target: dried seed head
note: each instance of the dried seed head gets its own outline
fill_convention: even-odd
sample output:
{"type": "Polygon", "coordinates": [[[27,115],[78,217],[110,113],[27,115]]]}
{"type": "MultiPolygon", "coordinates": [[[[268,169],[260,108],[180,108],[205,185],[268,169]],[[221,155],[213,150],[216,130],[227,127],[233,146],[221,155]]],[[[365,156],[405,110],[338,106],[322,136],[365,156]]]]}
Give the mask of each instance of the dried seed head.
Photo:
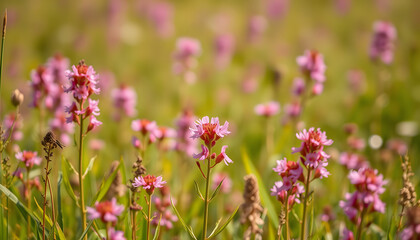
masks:
{"type": "Polygon", "coordinates": [[[130,183],[128,187],[129,187],[132,192],[136,192],[139,191],[140,188],[133,187],[132,185],[134,181],[134,179],[143,175],[146,174],[146,168],[143,166],[141,157],[139,156],[137,156],[137,160],[134,162],[132,167],[133,171],[133,179],[130,179],[130,183]]]}
{"type": "Polygon", "coordinates": [[[23,103],[24,99],[24,95],[17,89],[16,88],[13,92],[11,99],[11,101],[13,105],[13,106],[17,107],[21,105],[23,103]]]}
{"type": "Polygon", "coordinates": [[[244,232],[244,239],[250,239],[250,237],[253,233],[255,236],[255,238],[260,237],[262,233],[262,228],[259,227],[265,223],[261,218],[261,216],[263,209],[260,204],[259,192],[257,180],[254,175],[248,175],[244,177],[245,183],[245,189],[243,194],[244,202],[241,206],[241,214],[240,223],[248,225],[248,229],[244,232]]]}
{"type": "Polygon", "coordinates": [[[59,140],[56,139],[54,133],[50,131],[45,135],[45,136],[42,142],[40,143],[45,147],[51,147],[51,149],[53,149],[57,147],[63,148],[64,147],[59,140]]]}
{"type": "Polygon", "coordinates": [[[401,164],[403,172],[402,177],[403,181],[403,185],[400,191],[399,204],[404,207],[412,207],[417,204],[416,203],[416,192],[414,187],[411,181],[410,182],[410,178],[414,175],[412,171],[411,164],[410,160],[409,160],[408,156],[406,156],[401,160],[401,164]]]}

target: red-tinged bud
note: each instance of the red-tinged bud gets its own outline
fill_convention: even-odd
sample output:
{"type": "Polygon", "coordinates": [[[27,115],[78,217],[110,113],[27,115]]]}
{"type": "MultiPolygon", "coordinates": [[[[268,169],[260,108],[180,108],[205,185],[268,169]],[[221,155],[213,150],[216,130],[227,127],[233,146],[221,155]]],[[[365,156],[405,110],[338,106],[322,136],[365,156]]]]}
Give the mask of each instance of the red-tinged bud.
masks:
{"type": "Polygon", "coordinates": [[[216,157],[216,153],[214,153],[211,155],[211,159],[215,159],[216,157]]]}
{"type": "Polygon", "coordinates": [[[219,164],[220,162],[224,160],[224,158],[223,154],[219,154],[216,159],[215,161],[215,165],[219,164]]]}

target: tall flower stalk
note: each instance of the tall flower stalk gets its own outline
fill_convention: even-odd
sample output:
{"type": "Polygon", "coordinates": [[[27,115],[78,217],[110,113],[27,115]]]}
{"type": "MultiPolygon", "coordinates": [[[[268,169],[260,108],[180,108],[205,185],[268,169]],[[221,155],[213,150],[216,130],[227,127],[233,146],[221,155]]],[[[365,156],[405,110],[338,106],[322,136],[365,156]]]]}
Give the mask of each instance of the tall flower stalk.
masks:
{"type": "MultiPolygon", "coordinates": [[[[65,89],[65,92],[71,92],[75,101],[65,110],[71,115],[67,119],[67,123],[76,122],[79,126],[79,135],[78,158],[78,172],[79,180],[80,204],[82,223],[82,231],[86,230],[86,215],[83,178],[84,180],[83,171],[83,142],[85,135],[96,127],[103,124],[95,118],[100,114],[98,106],[99,100],[92,100],[90,97],[92,93],[99,94],[100,90],[96,85],[98,82],[98,78],[92,66],[86,66],[83,60],[76,66],[72,65],[72,70],[67,70],[65,74],[70,82],[70,86],[65,89]],[[88,118],[89,116],[89,122],[85,131],[84,120],[88,118]],[[88,102],[88,106],[84,105],[88,102]]],[[[84,238],[87,239],[87,234],[84,238]]]]}
{"type": "Polygon", "coordinates": [[[226,165],[233,162],[226,154],[227,145],[222,146],[220,154],[216,157],[216,153],[212,153],[212,149],[215,145],[216,141],[224,137],[229,134],[228,127],[229,123],[226,121],[223,126],[219,124],[219,120],[217,117],[210,120],[208,116],[206,116],[201,119],[196,121],[194,128],[191,128],[192,134],[191,138],[195,139],[199,138],[205,143],[201,145],[202,152],[193,155],[193,157],[200,160],[204,160],[206,165],[206,172],[203,172],[200,162],[196,160],[196,163],[202,175],[206,182],[206,187],[204,199],[204,210],[202,234],[202,239],[205,240],[207,235],[208,215],[208,209],[210,200],[209,197],[209,186],[211,175],[211,169],[215,166],[222,161],[224,161],[226,165]],[[212,165],[212,160],[215,162],[212,165]]]}
{"type": "Polygon", "coordinates": [[[327,139],[326,133],[321,131],[319,128],[316,131],[313,127],[308,130],[304,129],[301,133],[296,134],[297,138],[302,141],[301,146],[297,148],[292,148],[293,153],[300,153],[300,160],[306,170],[306,177],[302,178],[305,179],[303,183],[305,187],[305,194],[303,200],[303,209],[301,230],[301,234],[300,238],[301,240],[305,239],[306,235],[306,222],[307,206],[310,193],[310,183],[317,178],[321,179],[331,174],[325,168],[328,164],[327,160],[331,157],[324,152],[324,146],[329,146],[334,142],[330,139],[327,139]]]}

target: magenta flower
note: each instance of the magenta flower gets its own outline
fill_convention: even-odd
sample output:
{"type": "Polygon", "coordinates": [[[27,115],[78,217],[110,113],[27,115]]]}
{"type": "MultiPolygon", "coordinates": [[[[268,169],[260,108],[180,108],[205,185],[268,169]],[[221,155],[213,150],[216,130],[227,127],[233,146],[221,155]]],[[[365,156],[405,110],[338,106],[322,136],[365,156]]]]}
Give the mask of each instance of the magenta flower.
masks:
{"type": "Polygon", "coordinates": [[[162,181],[162,176],[160,176],[156,177],[152,175],[148,175],[144,177],[142,176],[135,178],[133,184],[131,184],[135,187],[138,187],[142,186],[146,191],[149,195],[153,193],[155,188],[162,188],[165,183],[166,185],[166,181],[162,181]]]}
{"type": "Polygon", "coordinates": [[[12,131],[12,127],[13,125],[13,129],[12,136],[10,136],[13,141],[19,141],[23,138],[23,134],[21,131],[22,126],[23,124],[21,118],[16,118],[16,114],[12,113],[5,115],[3,122],[3,131],[5,131],[3,135],[4,140],[5,139],[8,139],[11,131],[12,131]]]}
{"type": "Polygon", "coordinates": [[[193,154],[193,158],[199,159],[200,160],[204,160],[208,158],[209,154],[209,149],[205,146],[203,144],[201,145],[202,151],[202,152],[197,154],[193,154]]]}
{"type": "Polygon", "coordinates": [[[266,10],[267,14],[270,18],[275,19],[281,18],[287,13],[289,6],[289,0],[270,0],[266,1],[266,10]]]}
{"type": "Polygon", "coordinates": [[[348,176],[348,179],[349,177],[351,183],[355,186],[358,191],[368,191],[372,193],[376,193],[381,194],[386,190],[382,187],[388,183],[388,181],[383,179],[383,175],[381,174],[378,175],[378,170],[374,169],[367,168],[363,168],[356,171],[351,171],[348,176]]]}
{"type": "Polygon", "coordinates": [[[94,208],[90,207],[87,207],[87,211],[90,220],[96,219],[100,218],[104,223],[111,222],[115,222],[118,220],[118,216],[124,211],[124,206],[122,205],[118,205],[116,200],[114,197],[111,201],[97,202],[95,204],[94,208]]]}
{"type": "Polygon", "coordinates": [[[167,2],[150,2],[147,7],[147,13],[148,20],[152,23],[156,30],[159,35],[163,37],[167,37],[171,35],[174,31],[173,16],[173,7],[171,3],[167,2]]]}
{"type": "Polygon", "coordinates": [[[370,57],[374,60],[379,59],[386,64],[390,64],[392,62],[393,58],[394,43],[397,35],[395,27],[391,23],[382,21],[374,22],[373,31],[374,31],[370,51],[370,57]]]}
{"type": "Polygon", "coordinates": [[[108,233],[109,239],[106,240],[126,240],[126,238],[124,236],[124,232],[122,231],[117,231],[113,228],[112,227],[108,229],[108,233]]]}
{"type": "Polygon", "coordinates": [[[301,113],[301,106],[299,102],[295,101],[295,102],[288,104],[285,107],[285,111],[288,117],[290,118],[294,118],[298,117],[301,113]]]}
{"type": "Polygon", "coordinates": [[[316,131],[315,128],[310,128],[308,132],[305,128],[301,133],[297,133],[296,136],[298,139],[302,141],[301,147],[297,148],[292,148],[292,153],[296,153],[299,152],[305,158],[308,153],[312,153],[319,152],[321,157],[325,158],[329,158],[329,156],[323,151],[323,147],[331,145],[333,141],[329,139],[327,139],[326,133],[321,131],[319,127],[316,131]]]}
{"type": "Polygon", "coordinates": [[[295,78],[293,81],[293,85],[292,90],[293,94],[297,96],[301,96],[305,91],[305,81],[301,78],[295,78]]]}
{"type": "Polygon", "coordinates": [[[228,167],[229,162],[230,163],[233,163],[233,161],[227,156],[225,151],[228,146],[227,145],[223,145],[221,149],[221,153],[216,157],[215,163],[217,164],[221,162],[223,160],[228,167]]]}
{"type": "Polygon", "coordinates": [[[248,25],[247,30],[248,40],[251,42],[255,42],[259,41],[265,31],[266,31],[267,27],[267,21],[265,17],[258,15],[254,15],[256,16],[252,16],[248,21],[248,25]]]}
{"type": "Polygon", "coordinates": [[[369,167],[369,163],[367,161],[362,155],[354,153],[343,152],[340,156],[339,159],[340,164],[344,165],[347,169],[353,169],[357,170],[361,168],[364,168],[369,167]]]}
{"type": "Polygon", "coordinates": [[[65,90],[65,92],[71,92],[76,100],[81,101],[82,99],[86,100],[92,93],[99,94],[101,90],[96,86],[98,83],[98,77],[95,71],[92,66],[86,66],[82,60],[77,66],[73,65],[72,67],[72,71],[68,70],[65,73],[66,77],[70,80],[71,84],[65,90]]]}
{"type": "Polygon", "coordinates": [[[42,99],[45,98],[54,87],[53,77],[52,73],[50,69],[43,66],[39,66],[36,70],[32,70],[31,73],[31,85],[33,93],[33,97],[31,106],[37,108],[38,108],[42,99]]]}
{"type": "Polygon", "coordinates": [[[352,231],[349,230],[345,227],[343,230],[341,240],[354,240],[354,236],[352,231]]]}
{"type": "Polygon", "coordinates": [[[66,76],[65,72],[68,68],[70,64],[69,59],[66,58],[59,54],[57,54],[52,57],[50,57],[47,61],[47,66],[51,71],[52,74],[54,78],[54,82],[55,82],[59,85],[63,85],[65,84],[67,79],[66,76]]]}
{"type": "Polygon", "coordinates": [[[125,85],[121,85],[120,87],[113,90],[112,89],[111,95],[116,112],[115,117],[115,119],[120,120],[122,114],[123,114],[130,117],[134,116],[136,113],[137,95],[134,89],[125,85]]]}
{"type": "Polygon", "coordinates": [[[296,61],[297,61],[297,63],[300,67],[304,75],[306,75],[312,79],[319,83],[323,83],[325,80],[325,74],[326,66],[323,59],[323,56],[316,51],[312,51],[306,50],[303,56],[299,56],[296,61]]]}
{"type": "Polygon", "coordinates": [[[232,181],[227,173],[216,173],[213,178],[212,181],[212,189],[215,190],[222,180],[223,182],[220,187],[220,191],[223,193],[228,193],[231,191],[232,185],[232,181]]]}
{"type": "Polygon", "coordinates": [[[16,159],[17,159],[23,162],[27,168],[31,168],[35,165],[40,165],[42,158],[38,156],[37,157],[37,152],[32,151],[28,151],[24,150],[23,152],[17,152],[15,155],[16,159]]]}
{"type": "Polygon", "coordinates": [[[285,158],[281,160],[277,160],[277,165],[274,169],[273,167],[274,172],[278,173],[283,179],[286,178],[290,179],[293,183],[299,180],[303,180],[303,170],[300,164],[296,162],[292,161],[287,161],[287,159],[285,158]]]}
{"type": "Polygon", "coordinates": [[[155,136],[156,137],[158,129],[157,125],[155,121],[150,121],[146,119],[140,119],[136,120],[133,120],[131,124],[131,127],[133,131],[140,132],[144,135],[148,134],[148,133],[155,136]]]}
{"type": "Polygon", "coordinates": [[[204,141],[207,146],[214,146],[217,140],[218,140],[231,133],[228,130],[229,123],[226,120],[223,126],[219,125],[219,120],[216,116],[216,118],[212,118],[210,123],[208,116],[204,116],[201,120],[197,120],[195,124],[194,128],[190,128],[192,134],[191,138],[195,139],[200,138],[204,141]]]}
{"type": "Polygon", "coordinates": [[[291,187],[287,190],[285,190],[284,183],[285,182],[279,181],[277,183],[276,181],[274,185],[271,189],[271,194],[272,196],[276,196],[278,201],[280,201],[284,206],[286,203],[286,197],[287,193],[289,195],[287,204],[288,202],[289,209],[291,209],[295,203],[300,203],[300,200],[301,194],[305,192],[304,187],[298,183],[297,183],[291,187]]]}
{"type": "Polygon", "coordinates": [[[278,114],[280,110],[280,105],[279,103],[275,101],[272,101],[267,103],[261,104],[259,104],[255,106],[254,110],[257,115],[268,117],[278,114]]]}
{"type": "MultiPolygon", "coordinates": [[[[71,141],[69,134],[72,134],[74,130],[74,126],[71,124],[67,124],[65,113],[63,112],[56,111],[54,118],[50,120],[49,125],[52,131],[60,133],[56,135],[58,135],[61,142],[65,145],[69,145],[71,141]]],[[[71,122],[73,121],[71,118],[71,122]]]]}
{"type": "Polygon", "coordinates": [[[172,213],[169,209],[168,209],[163,212],[155,212],[154,215],[153,219],[151,223],[156,226],[159,224],[159,218],[160,220],[160,225],[166,228],[167,229],[172,229],[173,227],[173,222],[174,222],[178,221],[178,217],[172,213]]]}

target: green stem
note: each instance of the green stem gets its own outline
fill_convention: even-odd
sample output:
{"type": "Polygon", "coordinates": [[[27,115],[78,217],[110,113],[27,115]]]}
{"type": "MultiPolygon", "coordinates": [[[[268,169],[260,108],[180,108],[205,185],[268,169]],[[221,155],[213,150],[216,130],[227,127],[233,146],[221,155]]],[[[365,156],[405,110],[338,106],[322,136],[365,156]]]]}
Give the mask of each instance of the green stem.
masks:
{"type": "MultiPolygon", "coordinates": [[[[30,211],[31,207],[31,193],[29,177],[30,168],[28,167],[26,168],[27,172],[26,182],[27,200],[27,207],[30,211]]],[[[31,219],[29,214],[28,213],[27,220],[27,238],[30,239],[31,227],[31,219]]]]}
{"type": "Polygon", "coordinates": [[[109,240],[110,239],[109,236],[109,227],[110,223],[109,221],[106,225],[106,239],[109,240]]]}
{"type": "Polygon", "coordinates": [[[286,223],[285,221],[286,229],[286,240],[289,240],[290,239],[289,224],[289,205],[288,203],[289,195],[287,192],[286,194],[285,211],[286,211],[285,214],[285,219],[286,223]]]}
{"type": "Polygon", "coordinates": [[[205,197],[204,202],[204,218],[203,225],[202,240],[204,240],[206,239],[207,231],[208,213],[209,198],[208,200],[209,192],[209,187],[210,177],[210,173],[211,167],[210,169],[211,153],[211,147],[209,143],[209,146],[207,146],[209,150],[209,157],[206,159],[207,163],[206,185],[205,197]]]}
{"type": "Polygon", "coordinates": [[[3,20],[2,37],[1,46],[0,63],[0,100],[1,98],[1,91],[2,73],[3,63],[4,49],[4,45],[6,33],[7,17],[7,10],[6,8],[3,20]]]}
{"type": "Polygon", "coordinates": [[[364,219],[366,211],[366,209],[363,209],[363,211],[361,213],[360,219],[361,217],[360,223],[357,230],[356,240],[360,240],[361,238],[362,231],[363,227],[364,219]]]}
{"type": "MultiPolygon", "coordinates": [[[[82,118],[80,122],[79,139],[79,182],[80,202],[81,213],[82,223],[82,232],[84,232],[86,228],[86,214],[84,198],[83,176],[83,120],[82,118]]],[[[79,105],[81,106],[81,110],[83,110],[83,102],[79,105]]],[[[87,236],[88,234],[87,233],[83,239],[87,240],[87,236]]]]}
{"type": "Polygon", "coordinates": [[[152,194],[149,194],[148,203],[148,211],[147,226],[147,235],[146,233],[147,238],[145,239],[149,240],[150,233],[150,229],[151,215],[151,210],[152,202],[151,204],[152,194]]]}
{"type": "Polygon", "coordinates": [[[306,235],[306,220],[307,204],[309,193],[310,176],[311,174],[312,168],[311,170],[308,166],[308,171],[307,178],[305,184],[305,196],[303,204],[303,212],[301,230],[301,240],[304,240],[306,235]]]}
{"type": "Polygon", "coordinates": [[[47,198],[46,193],[47,195],[47,190],[48,176],[49,162],[50,162],[49,158],[51,147],[51,145],[50,144],[46,152],[47,156],[46,166],[45,169],[46,173],[44,185],[44,192],[43,199],[44,197],[43,212],[43,221],[42,225],[43,231],[43,240],[45,240],[46,235],[45,234],[45,222],[46,214],[47,198]]]}
{"type": "MultiPolygon", "coordinates": [[[[135,209],[131,209],[131,220],[132,236],[132,240],[136,240],[136,213],[137,213],[135,209]]],[[[135,198],[136,192],[133,192],[132,195],[132,204],[130,205],[135,206],[135,198]]]]}
{"type": "Polygon", "coordinates": [[[54,199],[50,181],[48,178],[48,185],[50,194],[51,208],[52,214],[51,212],[52,217],[53,227],[53,239],[55,240],[56,238],[55,228],[56,226],[55,214],[54,199]]]}

